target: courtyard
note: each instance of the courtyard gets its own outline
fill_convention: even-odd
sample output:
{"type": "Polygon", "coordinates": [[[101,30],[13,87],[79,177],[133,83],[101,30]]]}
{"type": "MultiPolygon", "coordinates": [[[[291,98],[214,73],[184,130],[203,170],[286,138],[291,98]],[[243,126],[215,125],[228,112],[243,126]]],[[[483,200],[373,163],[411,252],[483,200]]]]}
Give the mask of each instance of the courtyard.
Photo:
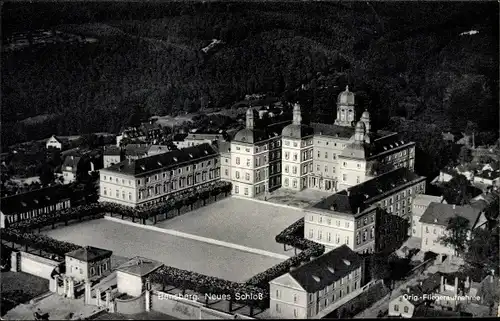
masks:
{"type": "MultiPolygon", "coordinates": [[[[226,279],[231,281],[242,282],[255,275],[283,261],[279,259],[212,244],[191,239],[170,235],[104,219],[98,219],[43,232],[44,234],[59,240],[75,243],[83,246],[88,245],[112,250],[114,255],[131,258],[136,256],[140,256],[160,261],[167,265],[181,269],[188,270],[207,275],[226,279]]],[[[192,224],[196,223],[201,226],[205,223],[191,220],[192,224]]],[[[219,224],[215,221],[205,228],[219,224]]],[[[252,227],[251,221],[248,221],[249,227],[252,227]]],[[[274,233],[272,237],[274,243],[274,233]]]]}
{"type": "Polygon", "coordinates": [[[289,256],[294,255],[292,250],[283,251],[283,244],[276,243],[275,236],[304,215],[301,209],[293,209],[266,202],[230,197],[171,219],[157,223],[156,227],[174,230],[236,244],[289,256]]]}

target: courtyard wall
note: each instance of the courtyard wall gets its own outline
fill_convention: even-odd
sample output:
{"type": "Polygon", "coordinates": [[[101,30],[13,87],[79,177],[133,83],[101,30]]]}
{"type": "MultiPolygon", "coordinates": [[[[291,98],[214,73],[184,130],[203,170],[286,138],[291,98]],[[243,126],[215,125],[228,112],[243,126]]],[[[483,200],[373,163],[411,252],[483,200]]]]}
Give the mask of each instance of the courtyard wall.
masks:
{"type": "Polygon", "coordinates": [[[13,251],[11,255],[11,271],[18,272],[23,272],[37,276],[48,280],[52,280],[51,275],[55,267],[59,265],[58,261],[53,260],[29,253],[22,251],[13,251]]]}

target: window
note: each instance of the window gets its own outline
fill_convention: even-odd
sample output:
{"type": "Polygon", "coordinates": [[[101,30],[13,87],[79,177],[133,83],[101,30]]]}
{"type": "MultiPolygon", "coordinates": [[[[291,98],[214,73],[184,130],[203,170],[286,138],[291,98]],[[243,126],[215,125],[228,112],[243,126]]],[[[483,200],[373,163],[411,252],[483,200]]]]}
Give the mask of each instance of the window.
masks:
{"type": "Polygon", "coordinates": [[[356,181],[358,185],[360,182],[360,176],[357,176],[357,177],[356,181]]]}
{"type": "Polygon", "coordinates": [[[373,239],[374,237],[374,227],[372,226],[370,230],[370,238],[373,239]]]}
{"type": "Polygon", "coordinates": [[[236,171],[235,176],[236,174],[236,179],[239,179],[240,178],[240,174],[239,171],[236,171]]]}
{"type": "Polygon", "coordinates": [[[345,227],[348,228],[349,228],[349,222],[345,222],[345,227]]]}
{"type": "Polygon", "coordinates": [[[103,195],[107,195],[107,192],[106,187],[103,187],[103,195]]]}
{"type": "Polygon", "coordinates": [[[436,234],[436,229],[433,229],[433,234],[436,234]]]}
{"type": "Polygon", "coordinates": [[[319,219],[319,223],[322,223],[322,216],[320,216],[319,219]]]}
{"type": "Polygon", "coordinates": [[[284,184],[287,188],[289,185],[289,179],[287,178],[285,178],[284,183],[284,184]]]}
{"type": "Polygon", "coordinates": [[[347,162],[343,162],[343,166],[346,167],[347,166],[347,162]]]}
{"type": "Polygon", "coordinates": [[[297,181],[295,178],[293,181],[293,187],[296,188],[297,186],[297,181]]]}
{"type": "Polygon", "coordinates": [[[239,165],[240,163],[240,158],[238,157],[236,157],[236,164],[239,165]]]}
{"type": "Polygon", "coordinates": [[[317,157],[320,158],[320,151],[317,152],[317,157]]]}
{"type": "Polygon", "coordinates": [[[248,195],[248,188],[244,188],[244,195],[248,195]]]}
{"type": "Polygon", "coordinates": [[[320,240],[322,239],[322,232],[320,229],[318,232],[318,238],[317,236],[318,240],[320,240]]]}
{"type": "Polygon", "coordinates": [[[239,186],[235,186],[235,193],[238,194],[239,194],[239,186]]]}
{"type": "Polygon", "coordinates": [[[398,312],[399,310],[399,305],[394,305],[394,311],[398,312]]]}
{"type": "Polygon", "coordinates": [[[297,168],[295,165],[293,168],[293,174],[297,174],[297,168]]]}
{"type": "Polygon", "coordinates": [[[327,220],[327,224],[330,225],[331,225],[331,220],[329,217],[327,220]]]}
{"type": "Polygon", "coordinates": [[[315,230],[311,229],[309,231],[309,237],[311,240],[314,236],[314,231],[315,230]]]}
{"type": "Polygon", "coordinates": [[[328,153],[326,151],[325,153],[325,159],[329,158],[328,157],[328,153]]]}
{"type": "Polygon", "coordinates": [[[225,176],[228,176],[229,175],[228,170],[229,169],[225,169],[224,173],[225,171],[225,176]]]}
{"type": "Polygon", "coordinates": [[[250,175],[251,174],[247,173],[245,175],[246,180],[250,180],[250,175]]]}
{"type": "Polygon", "coordinates": [[[325,173],[329,172],[328,171],[328,167],[329,166],[325,165],[325,173]]]}
{"type": "Polygon", "coordinates": [[[285,152],[285,160],[288,160],[289,158],[289,152],[285,152]]]}
{"type": "Polygon", "coordinates": [[[276,306],[276,311],[277,313],[281,313],[280,305],[277,303],[276,306]]]}
{"type": "Polygon", "coordinates": [[[279,299],[280,299],[280,291],[278,290],[276,290],[276,298],[279,299]]]}
{"type": "Polygon", "coordinates": [[[347,175],[345,174],[343,174],[343,181],[346,181],[347,179],[347,175]]]}
{"type": "Polygon", "coordinates": [[[247,167],[250,167],[250,159],[247,158],[247,167]]]}
{"type": "Polygon", "coordinates": [[[428,233],[429,233],[429,231],[428,227],[426,227],[425,232],[428,233]]]}
{"type": "Polygon", "coordinates": [[[404,308],[404,312],[407,313],[408,313],[409,309],[408,306],[405,306],[404,308]]]}
{"type": "Polygon", "coordinates": [[[285,173],[288,173],[289,171],[289,167],[287,164],[285,167],[285,173]]]}
{"type": "Polygon", "coordinates": [[[319,173],[320,169],[320,165],[317,165],[317,170],[319,173]]]}
{"type": "Polygon", "coordinates": [[[327,237],[328,242],[331,242],[331,234],[332,233],[328,232],[327,237]]]}
{"type": "Polygon", "coordinates": [[[294,309],[294,316],[295,318],[298,317],[297,309],[294,309]]]}
{"type": "Polygon", "coordinates": [[[298,299],[298,298],[297,294],[294,294],[293,299],[294,303],[297,303],[298,299]]]}
{"type": "Polygon", "coordinates": [[[357,232],[356,237],[356,244],[359,245],[360,243],[360,234],[361,233],[357,232]]]}
{"type": "Polygon", "coordinates": [[[332,157],[335,161],[336,157],[336,154],[334,153],[333,152],[332,157]]]}

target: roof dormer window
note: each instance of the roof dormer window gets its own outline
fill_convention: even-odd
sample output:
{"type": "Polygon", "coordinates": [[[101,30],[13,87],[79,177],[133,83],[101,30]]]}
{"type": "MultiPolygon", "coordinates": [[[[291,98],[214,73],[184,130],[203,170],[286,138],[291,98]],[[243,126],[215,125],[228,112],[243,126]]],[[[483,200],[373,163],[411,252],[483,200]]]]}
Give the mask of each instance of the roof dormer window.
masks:
{"type": "Polygon", "coordinates": [[[193,158],[193,156],[190,152],[189,157],[192,158],[193,158]]]}
{"type": "Polygon", "coordinates": [[[351,264],[349,261],[344,259],[343,262],[345,265],[350,266],[351,264]]]}
{"type": "Polygon", "coordinates": [[[319,283],[320,282],[320,278],[314,275],[312,277],[315,281],[319,283]]]}
{"type": "Polygon", "coordinates": [[[328,271],[333,274],[335,273],[335,270],[331,267],[327,267],[328,271]]]}
{"type": "Polygon", "coordinates": [[[175,157],[173,157],[173,160],[176,162],[179,160],[175,157]]]}
{"type": "Polygon", "coordinates": [[[140,168],[144,171],[145,170],[145,166],[143,165],[141,165],[140,168]]]}

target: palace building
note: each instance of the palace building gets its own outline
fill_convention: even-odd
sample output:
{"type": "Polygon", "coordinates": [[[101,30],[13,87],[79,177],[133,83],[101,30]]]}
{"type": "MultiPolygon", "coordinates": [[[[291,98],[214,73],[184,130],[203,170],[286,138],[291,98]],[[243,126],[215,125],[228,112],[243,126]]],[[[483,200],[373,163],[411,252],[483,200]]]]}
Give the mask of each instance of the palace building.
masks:
{"type": "Polygon", "coordinates": [[[220,159],[217,150],[209,144],[201,144],[199,145],[148,157],[136,159],[129,159],[113,165],[100,171],[100,196],[99,201],[107,201],[133,207],[161,202],[176,194],[220,180],[220,159]]]}

